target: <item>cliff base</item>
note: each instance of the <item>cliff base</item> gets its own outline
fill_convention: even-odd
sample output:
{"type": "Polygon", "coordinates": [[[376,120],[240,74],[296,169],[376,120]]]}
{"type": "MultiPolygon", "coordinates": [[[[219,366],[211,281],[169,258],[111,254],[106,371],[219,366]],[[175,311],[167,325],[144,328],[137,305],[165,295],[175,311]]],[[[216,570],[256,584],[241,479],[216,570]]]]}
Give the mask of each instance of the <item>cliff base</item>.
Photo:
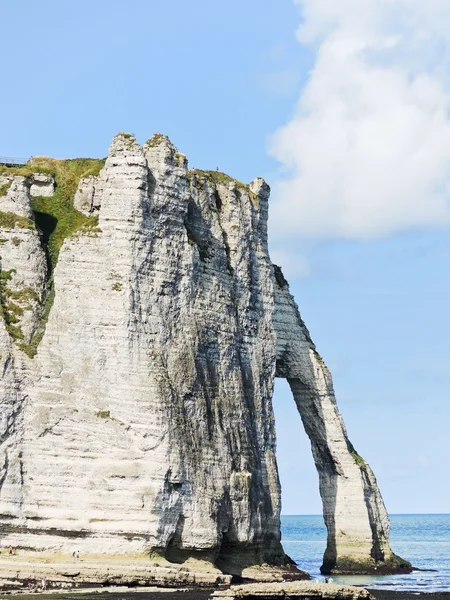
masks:
{"type": "Polygon", "coordinates": [[[350,556],[341,556],[335,561],[328,562],[325,560],[320,570],[322,574],[347,575],[382,575],[405,574],[411,573],[415,568],[407,561],[398,556],[393,553],[389,559],[384,561],[376,561],[373,559],[360,559],[350,556]]]}
{"type": "MultiPolygon", "coordinates": [[[[141,587],[157,586],[164,588],[203,587],[214,587],[231,584],[234,575],[224,573],[211,562],[194,557],[190,557],[178,564],[171,563],[162,557],[143,555],[97,555],[81,556],[78,560],[69,555],[36,553],[0,556],[0,591],[40,588],[42,577],[47,578],[47,589],[63,589],[112,586],[141,587]]],[[[288,578],[306,579],[310,576],[298,569],[293,565],[279,566],[265,565],[245,565],[241,570],[242,579],[263,582],[280,582],[288,578]]]]}

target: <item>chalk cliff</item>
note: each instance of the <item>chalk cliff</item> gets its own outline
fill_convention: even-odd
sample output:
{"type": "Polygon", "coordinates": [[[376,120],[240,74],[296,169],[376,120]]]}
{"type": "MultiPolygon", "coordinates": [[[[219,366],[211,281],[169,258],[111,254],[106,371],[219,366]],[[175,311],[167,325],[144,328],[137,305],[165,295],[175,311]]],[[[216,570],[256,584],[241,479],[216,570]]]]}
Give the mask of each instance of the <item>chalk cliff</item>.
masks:
{"type": "Polygon", "coordinates": [[[157,134],[141,147],[131,135],[116,135],[104,163],[64,162],[37,159],[24,169],[6,171],[0,178],[1,297],[0,342],[1,359],[0,500],[1,544],[45,551],[71,552],[75,546],[86,554],[147,552],[178,563],[195,556],[218,566],[223,572],[241,574],[248,568],[265,563],[287,572],[295,569],[280,544],[280,488],[275,453],[275,427],[271,401],[275,376],[287,378],[310,441],[318,472],[328,534],[323,572],[388,571],[409,566],[389,550],[389,521],[372,470],[351,446],[335,401],[330,373],[315,349],[280,269],[272,265],[267,248],[268,185],[259,177],[247,186],[221,173],[189,170],[186,159],[165,136],[157,134]]]}

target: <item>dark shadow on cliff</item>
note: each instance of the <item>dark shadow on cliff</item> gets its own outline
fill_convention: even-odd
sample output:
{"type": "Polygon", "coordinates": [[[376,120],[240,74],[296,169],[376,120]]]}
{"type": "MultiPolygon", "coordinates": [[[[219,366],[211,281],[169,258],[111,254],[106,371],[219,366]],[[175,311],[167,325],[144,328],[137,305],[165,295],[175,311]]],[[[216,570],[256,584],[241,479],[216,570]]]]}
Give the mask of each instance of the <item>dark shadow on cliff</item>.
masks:
{"type": "Polygon", "coordinates": [[[45,252],[46,257],[49,277],[51,273],[52,266],[49,254],[48,248],[50,237],[56,228],[58,222],[57,218],[49,214],[40,212],[34,212],[35,221],[41,233],[42,246],[45,252]]]}

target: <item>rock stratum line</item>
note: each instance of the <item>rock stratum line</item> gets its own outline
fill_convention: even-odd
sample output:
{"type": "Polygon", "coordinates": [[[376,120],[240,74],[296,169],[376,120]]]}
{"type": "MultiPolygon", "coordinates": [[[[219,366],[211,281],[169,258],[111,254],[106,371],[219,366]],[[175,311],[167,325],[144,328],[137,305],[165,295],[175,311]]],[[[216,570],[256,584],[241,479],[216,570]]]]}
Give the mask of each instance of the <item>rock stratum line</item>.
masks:
{"type": "Polygon", "coordinates": [[[373,472],[351,445],[335,401],[331,375],[316,350],[280,269],[271,263],[267,247],[268,186],[260,177],[247,186],[221,173],[188,170],[187,161],[164,135],[156,134],[141,147],[131,135],[121,133],[114,138],[106,161],[34,159],[23,168],[3,168],[0,178],[0,293],[1,413],[0,436],[0,543],[33,552],[70,553],[75,548],[84,554],[132,555],[141,552],[176,565],[197,558],[226,574],[245,575],[262,564],[291,575],[297,571],[280,544],[280,486],[275,455],[276,444],[272,397],[275,376],[287,379],[311,444],[318,475],[328,537],[322,572],[392,572],[411,568],[390,550],[388,518],[373,472]]]}

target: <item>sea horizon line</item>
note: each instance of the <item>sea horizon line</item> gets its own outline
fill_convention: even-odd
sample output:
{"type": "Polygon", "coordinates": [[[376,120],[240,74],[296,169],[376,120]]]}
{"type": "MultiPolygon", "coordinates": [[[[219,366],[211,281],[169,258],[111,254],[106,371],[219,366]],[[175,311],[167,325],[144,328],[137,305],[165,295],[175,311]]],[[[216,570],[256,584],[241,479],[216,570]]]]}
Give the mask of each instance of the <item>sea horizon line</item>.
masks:
{"type": "MultiPolygon", "coordinates": [[[[417,513],[388,513],[390,517],[395,516],[450,516],[450,513],[435,512],[421,513],[417,513]]],[[[284,517],[323,517],[322,513],[307,513],[303,514],[297,513],[298,514],[288,513],[285,514],[283,513],[279,516],[284,517]]]]}

